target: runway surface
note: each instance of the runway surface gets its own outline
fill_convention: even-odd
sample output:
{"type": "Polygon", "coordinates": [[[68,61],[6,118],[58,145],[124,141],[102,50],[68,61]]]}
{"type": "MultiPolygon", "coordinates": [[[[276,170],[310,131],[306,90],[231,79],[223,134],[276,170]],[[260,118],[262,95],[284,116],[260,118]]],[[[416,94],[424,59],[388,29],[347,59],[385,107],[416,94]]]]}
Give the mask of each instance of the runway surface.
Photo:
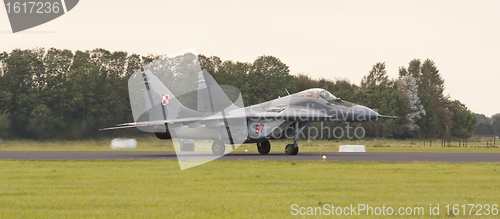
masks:
{"type": "MultiPolygon", "coordinates": [[[[294,156],[285,155],[284,152],[272,152],[267,155],[261,155],[256,152],[233,152],[217,159],[222,161],[239,160],[252,160],[257,161],[261,160],[274,161],[319,161],[324,154],[326,157],[326,161],[343,161],[347,162],[360,161],[375,161],[398,162],[429,161],[427,162],[500,162],[500,153],[412,153],[390,152],[366,152],[362,153],[336,152],[324,152],[320,154],[319,152],[299,152],[299,154],[294,156]]],[[[141,151],[0,151],[0,159],[5,160],[9,159],[16,160],[27,160],[31,159],[36,160],[130,160],[173,160],[177,159],[175,152],[141,151]]]]}

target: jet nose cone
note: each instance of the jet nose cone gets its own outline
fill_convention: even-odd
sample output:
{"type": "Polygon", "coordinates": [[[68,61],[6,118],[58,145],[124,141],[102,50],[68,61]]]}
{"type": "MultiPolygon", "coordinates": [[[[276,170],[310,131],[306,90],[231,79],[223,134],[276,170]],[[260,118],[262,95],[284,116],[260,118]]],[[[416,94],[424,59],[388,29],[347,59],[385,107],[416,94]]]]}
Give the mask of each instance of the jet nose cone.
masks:
{"type": "Polygon", "coordinates": [[[380,116],[381,118],[381,115],[373,110],[368,108],[369,112],[369,120],[375,120],[379,118],[380,116]]]}
{"type": "Polygon", "coordinates": [[[354,109],[357,115],[357,118],[354,119],[357,121],[366,121],[375,120],[382,115],[369,108],[361,105],[358,105],[354,107],[354,109]]]}

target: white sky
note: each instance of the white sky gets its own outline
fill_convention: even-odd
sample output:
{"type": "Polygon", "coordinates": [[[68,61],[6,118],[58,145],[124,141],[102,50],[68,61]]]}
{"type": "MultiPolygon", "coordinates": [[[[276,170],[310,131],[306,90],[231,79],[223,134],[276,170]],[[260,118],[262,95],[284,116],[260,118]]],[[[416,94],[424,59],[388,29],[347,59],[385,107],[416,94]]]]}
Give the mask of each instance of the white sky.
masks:
{"type": "Polygon", "coordinates": [[[254,0],[242,1],[145,0],[141,1],[117,0],[82,0],[75,8],[65,15],[50,22],[23,32],[12,34],[6,11],[0,8],[0,50],[9,52],[16,48],[25,49],[39,47],[77,50],[89,50],[100,47],[113,51],[124,51],[141,54],[168,54],[193,47],[201,54],[217,56],[224,60],[251,62],[261,55],[274,55],[289,66],[292,74],[305,73],[315,78],[346,78],[358,84],[376,62],[386,62],[389,77],[397,78],[399,66],[406,66],[412,58],[433,59],[446,83],[445,94],[450,94],[452,99],[457,99],[466,104],[472,111],[490,116],[500,111],[499,90],[500,72],[498,64],[500,60],[500,1],[346,1],[293,1],[289,0],[269,1],[254,0]]]}

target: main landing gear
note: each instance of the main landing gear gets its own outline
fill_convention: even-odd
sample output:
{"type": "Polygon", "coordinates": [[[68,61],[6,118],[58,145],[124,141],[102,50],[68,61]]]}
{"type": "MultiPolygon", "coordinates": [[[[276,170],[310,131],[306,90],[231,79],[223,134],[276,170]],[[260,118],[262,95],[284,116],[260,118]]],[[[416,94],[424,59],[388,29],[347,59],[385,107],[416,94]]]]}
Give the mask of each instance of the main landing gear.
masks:
{"type": "MultiPolygon", "coordinates": [[[[297,155],[299,151],[298,142],[298,137],[300,132],[306,127],[310,124],[310,122],[306,122],[308,123],[302,125],[302,127],[299,127],[299,122],[295,122],[293,125],[293,132],[294,136],[293,137],[294,143],[292,144],[287,144],[284,151],[288,155],[297,155]]],[[[270,151],[270,143],[267,139],[266,141],[258,143],[257,144],[257,148],[259,153],[263,155],[268,154],[270,151]]]]}
{"type": "Polygon", "coordinates": [[[214,155],[223,155],[225,151],[225,145],[223,141],[217,140],[213,142],[212,147],[212,151],[214,155]]]}
{"type": "MultiPolygon", "coordinates": [[[[271,148],[270,146],[270,142],[268,140],[264,142],[257,143],[257,147],[258,151],[261,155],[265,155],[269,153],[271,148]]],[[[298,152],[299,151],[298,146],[296,146],[293,144],[287,144],[285,148],[285,153],[288,155],[296,155],[298,152]]]]}
{"type": "Polygon", "coordinates": [[[268,140],[264,142],[257,143],[257,148],[259,153],[263,155],[267,154],[269,153],[271,148],[270,143],[268,140]]]}

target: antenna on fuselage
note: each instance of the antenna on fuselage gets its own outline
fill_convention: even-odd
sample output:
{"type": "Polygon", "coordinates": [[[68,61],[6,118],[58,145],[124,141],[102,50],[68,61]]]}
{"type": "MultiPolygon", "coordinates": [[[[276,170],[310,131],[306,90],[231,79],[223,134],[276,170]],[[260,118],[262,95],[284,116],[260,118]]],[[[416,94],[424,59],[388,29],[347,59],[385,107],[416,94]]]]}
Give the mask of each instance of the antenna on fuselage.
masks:
{"type": "Polygon", "coordinates": [[[286,88],[285,87],[285,91],[286,91],[289,96],[290,94],[286,88]]]}

